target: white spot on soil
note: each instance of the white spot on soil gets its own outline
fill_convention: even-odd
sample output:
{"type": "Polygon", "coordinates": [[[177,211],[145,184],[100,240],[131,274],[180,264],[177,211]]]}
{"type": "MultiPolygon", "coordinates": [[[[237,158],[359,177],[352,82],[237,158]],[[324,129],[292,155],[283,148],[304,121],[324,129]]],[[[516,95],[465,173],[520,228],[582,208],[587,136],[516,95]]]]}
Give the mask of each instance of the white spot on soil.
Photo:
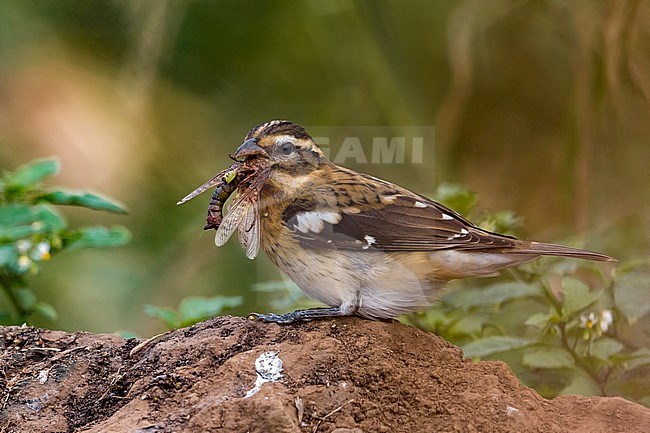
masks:
{"type": "Polygon", "coordinates": [[[282,378],[282,362],[277,352],[264,352],[255,360],[255,368],[257,375],[257,379],[253,388],[247,392],[244,398],[249,398],[260,390],[262,385],[267,382],[276,382],[282,378]]]}
{"type": "Polygon", "coordinates": [[[519,412],[519,410],[514,407],[510,406],[507,406],[506,409],[506,415],[508,416],[512,416],[519,412]]]}
{"type": "Polygon", "coordinates": [[[39,371],[38,378],[39,383],[42,384],[46,383],[47,382],[49,377],[49,373],[50,369],[47,369],[39,371]]]}

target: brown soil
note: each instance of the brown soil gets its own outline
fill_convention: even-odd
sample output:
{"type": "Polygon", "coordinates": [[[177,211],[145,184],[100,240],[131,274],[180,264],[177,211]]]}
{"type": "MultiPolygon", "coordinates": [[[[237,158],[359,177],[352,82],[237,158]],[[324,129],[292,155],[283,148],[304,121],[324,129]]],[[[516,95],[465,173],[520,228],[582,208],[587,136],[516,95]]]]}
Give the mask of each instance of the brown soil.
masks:
{"type": "Polygon", "coordinates": [[[548,401],[521,384],[503,362],[472,362],[464,359],[460,350],[438,337],[402,324],[367,321],[353,318],[284,326],[264,324],[237,318],[219,318],[167,334],[130,354],[139,341],[125,340],[113,335],[72,334],[24,327],[0,328],[0,432],[126,432],[149,433],[176,432],[474,432],[650,432],[650,410],[620,398],[589,398],[568,395],[548,401]],[[246,398],[256,381],[255,361],[263,352],[276,352],[283,363],[282,379],[262,384],[258,393],[246,398]]]}

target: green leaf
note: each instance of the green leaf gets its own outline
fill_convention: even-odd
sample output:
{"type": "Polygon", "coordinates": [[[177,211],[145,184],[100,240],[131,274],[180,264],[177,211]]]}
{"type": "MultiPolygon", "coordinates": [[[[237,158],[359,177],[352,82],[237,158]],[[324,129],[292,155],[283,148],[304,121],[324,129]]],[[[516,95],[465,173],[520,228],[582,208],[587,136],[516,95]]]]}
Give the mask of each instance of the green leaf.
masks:
{"type": "Polygon", "coordinates": [[[483,312],[473,312],[472,314],[468,314],[458,320],[452,322],[447,331],[456,337],[465,336],[476,337],[480,335],[489,317],[489,315],[483,312]]]}
{"type": "Polygon", "coordinates": [[[31,206],[13,203],[4,206],[0,206],[0,227],[11,227],[23,224],[29,224],[35,220],[35,216],[31,206]]]}
{"type": "Polygon", "coordinates": [[[650,312],[650,296],[648,296],[648,287],[650,287],[650,271],[646,268],[642,268],[627,274],[621,275],[615,282],[615,289],[616,306],[632,323],[650,312]]]}
{"type": "Polygon", "coordinates": [[[5,311],[0,311],[0,326],[6,326],[11,325],[13,324],[12,317],[10,313],[5,311]]]}
{"type": "Polygon", "coordinates": [[[549,313],[535,313],[528,318],[524,323],[526,325],[535,327],[540,329],[544,329],[548,324],[550,320],[551,316],[549,313]]]}
{"type": "Polygon", "coordinates": [[[38,227],[38,225],[43,224],[48,231],[57,231],[66,228],[67,224],[65,220],[61,214],[53,207],[45,205],[38,205],[31,207],[35,213],[36,217],[35,223],[38,227]]]}
{"type": "Polygon", "coordinates": [[[22,204],[10,204],[5,206],[0,206],[0,240],[11,241],[28,237],[35,234],[58,230],[65,228],[65,220],[51,207],[42,205],[30,206],[22,204]]]}
{"type": "Polygon", "coordinates": [[[466,310],[473,307],[498,305],[508,300],[526,297],[541,296],[542,292],[539,284],[530,284],[514,282],[508,282],[504,283],[498,283],[482,288],[463,289],[450,292],[443,298],[444,302],[455,308],[466,310]]]}
{"type": "Polygon", "coordinates": [[[476,194],[472,192],[467,188],[456,184],[446,183],[441,183],[438,188],[435,195],[436,199],[457,212],[461,214],[467,214],[474,207],[476,200],[476,194]]]}
{"type": "Polygon", "coordinates": [[[410,324],[417,327],[431,332],[435,332],[440,328],[447,328],[450,322],[450,316],[439,309],[434,307],[422,312],[414,313],[410,315],[404,315],[400,316],[399,320],[404,323],[410,324]]]}
{"type": "Polygon", "coordinates": [[[179,306],[179,313],[171,309],[147,304],[144,308],[146,314],[161,320],[169,327],[173,329],[191,325],[200,321],[219,314],[226,308],[230,308],[238,306],[243,302],[243,297],[239,296],[226,296],[218,295],[212,298],[204,297],[188,297],[183,299],[179,306]]]}
{"type": "Polygon", "coordinates": [[[522,225],[522,219],[513,212],[511,211],[502,211],[489,215],[477,223],[483,229],[494,232],[505,234],[511,233],[515,229],[522,225]]]}
{"type": "Polygon", "coordinates": [[[13,245],[4,245],[0,247],[0,268],[6,268],[12,265],[17,261],[18,257],[18,252],[13,245]]]}
{"type": "Polygon", "coordinates": [[[527,346],[531,344],[530,340],[524,338],[508,336],[491,336],[472,341],[462,347],[466,357],[483,357],[494,354],[509,351],[527,346]]]}
{"type": "Polygon", "coordinates": [[[165,323],[168,327],[173,329],[178,328],[179,323],[178,314],[173,310],[168,308],[155,306],[156,305],[146,304],[144,306],[144,311],[148,316],[153,317],[159,319],[165,323]]]}
{"type": "Polygon", "coordinates": [[[33,311],[40,314],[40,315],[49,320],[56,320],[58,317],[57,313],[54,308],[54,307],[49,304],[43,302],[39,302],[34,306],[33,311]]]}
{"type": "Polygon", "coordinates": [[[132,331],[126,330],[118,330],[113,332],[115,334],[123,338],[124,339],[141,339],[141,336],[136,333],[132,331]]]}
{"type": "Polygon", "coordinates": [[[223,296],[219,295],[211,298],[203,297],[188,297],[183,299],[179,306],[180,327],[187,326],[217,315],[221,313],[226,308],[231,308],[241,305],[243,301],[243,297],[239,296],[223,296]]]}
{"type": "Polygon", "coordinates": [[[14,241],[20,239],[28,238],[34,234],[42,233],[46,228],[42,225],[23,225],[25,226],[20,226],[8,228],[4,228],[0,227],[0,241],[14,241]]]}
{"type": "Polygon", "coordinates": [[[616,340],[609,338],[602,338],[593,342],[589,354],[593,357],[599,359],[603,361],[609,361],[612,356],[620,352],[624,348],[623,344],[616,340]]]}
{"type": "Polygon", "coordinates": [[[48,158],[33,161],[16,169],[13,173],[9,173],[6,177],[8,185],[20,188],[25,188],[34,186],[47,178],[56,175],[60,168],[60,162],[55,159],[48,158]]]}
{"type": "Polygon", "coordinates": [[[618,364],[619,361],[625,365],[626,369],[630,370],[638,367],[650,364],[650,348],[642,348],[631,353],[621,354],[616,354],[612,356],[618,364]]]}
{"type": "Polygon", "coordinates": [[[575,365],[574,361],[570,354],[565,350],[556,346],[545,346],[543,347],[531,347],[524,352],[522,356],[522,364],[528,367],[533,368],[555,369],[560,368],[573,368],[575,365]]]}
{"type": "Polygon", "coordinates": [[[89,227],[78,230],[73,237],[69,245],[70,249],[92,248],[103,247],[115,247],[127,244],[131,239],[131,234],[129,230],[121,226],[117,226],[110,228],[100,226],[95,227],[89,227]]]}
{"type": "Polygon", "coordinates": [[[84,192],[57,190],[37,197],[37,201],[45,201],[52,204],[80,206],[91,209],[98,210],[103,210],[116,213],[126,214],[127,212],[123,205],[120,204],[115,201],[92,193],[84,192]]]}
{"type": "Polygon", "coordinates": [[[561,395],[576,394],[587,396],[601,395],[601,392],[597,384],[591,379],[576,371],[570,384],[564,388],[558,393],[561,395]]]}
{"type": "Polygon", "coordinates": [[[37,298],[33,291],[25,288],[16,288],[15,293],[16,297],[22,309],[29,311],[33,311],[33,309],[37,303],[37,298]]]}
{"type": "Polygon", "coordinates": [[[562,315],[565,320],[571,319],[576,314],[583,310],[598,300],[602,293],[600,292],[590,292],[589,287],[581,281],[572,277],[565,277],[562,282],[563,286],[564,299],[562,305],[562,315]]]}

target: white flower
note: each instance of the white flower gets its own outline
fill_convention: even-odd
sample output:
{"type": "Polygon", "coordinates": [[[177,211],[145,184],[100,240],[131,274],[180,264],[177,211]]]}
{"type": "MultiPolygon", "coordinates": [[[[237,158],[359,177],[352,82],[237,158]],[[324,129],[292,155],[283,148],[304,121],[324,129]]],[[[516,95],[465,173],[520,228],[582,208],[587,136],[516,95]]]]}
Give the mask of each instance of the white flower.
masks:
{"type": "Polygon", "coordinates": [[[588,315],[584,314],[580,316],[580,327],[585,329],[583,336],[585,339],[589,339],[589,337],[592,333],[599,337],[608,331],[609,327],[613,322],[613,311],[606,309],[597,314],[591,311],[588,315]]]}
{"type": "Polygon", "coordinates": [[[591,329],[594,327],[598,320],[594,312],[590,312],[588,316],[584,314],[580,316],[580,326],[583,328],[587,329],[591,329]]]}
{"type": "Polygon", "coordinates": [[[19,254],[24,255],[28,253],[32,246],[32,242],[28,240],[24,239],[19,239],[21,240],[16,241],[15,245],[17,250],[18,250],[19,254]]]}
{"type": "Polygon", "coordinates": [[[17,263],[19,272],[25,272],[30,269],[31,263],[31,261],[28,256],[24,255],[21,255],[18,259],[17,263]]]}
{"type": "Polygon", "coordinates": [[[43,260],[48,260],[51,258],[49,241],[48,243],[46,240],[39,242],[30,254],[31,259],[36,261],[43,260]]]}
{"type": "Polygon", "coordinates": [[[600,328],[603,333],[607,332],[607,331],[609,327],[613,322],[613,313],[610,309],[605,309],[600,313],[599,324],[600,328]]]}

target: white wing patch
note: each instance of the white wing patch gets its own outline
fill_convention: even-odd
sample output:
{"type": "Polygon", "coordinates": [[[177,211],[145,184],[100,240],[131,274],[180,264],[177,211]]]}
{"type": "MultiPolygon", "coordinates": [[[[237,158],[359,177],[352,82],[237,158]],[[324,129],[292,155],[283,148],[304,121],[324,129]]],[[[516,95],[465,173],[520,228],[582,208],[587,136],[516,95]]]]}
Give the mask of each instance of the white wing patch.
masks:
{"type": "Polygon", "coordinates": [[[341,221],[341,215],[339,212],[323,211],[304,211],[296,214],[296,229],[305,234],[310,232],[315,233],[320,233],[324,228],[325,222],[332,224],[335,224],[341,221]]]}
{"type": "Polygon", "coordinates": [[[420,208],[426,208],[427,206],[428,205],[424,203],[419,201],[415,201],[414,204],[415,207],[420,208]]]}
{"type": "Polygon", "coordinates": [[[397,195],[384,195],[380,197],[380,199],[381,203],[385,205],[394,204],[396,201],[398,197],[397,195]]]}
{"type": "Polygon", "coordinates": [[[367,245],[362,247],[362,249],[368,249],[372,244],[376,243],[376,239],[374,237],[367,235],[364,238],[365,242],[366,240],[367,245]]]}
{"type": "Polygon", "coordinates": [[[451,216],[445,213],[442,213],[442,219],[445,220],[452,220],[455,219],[451,216]]]}

